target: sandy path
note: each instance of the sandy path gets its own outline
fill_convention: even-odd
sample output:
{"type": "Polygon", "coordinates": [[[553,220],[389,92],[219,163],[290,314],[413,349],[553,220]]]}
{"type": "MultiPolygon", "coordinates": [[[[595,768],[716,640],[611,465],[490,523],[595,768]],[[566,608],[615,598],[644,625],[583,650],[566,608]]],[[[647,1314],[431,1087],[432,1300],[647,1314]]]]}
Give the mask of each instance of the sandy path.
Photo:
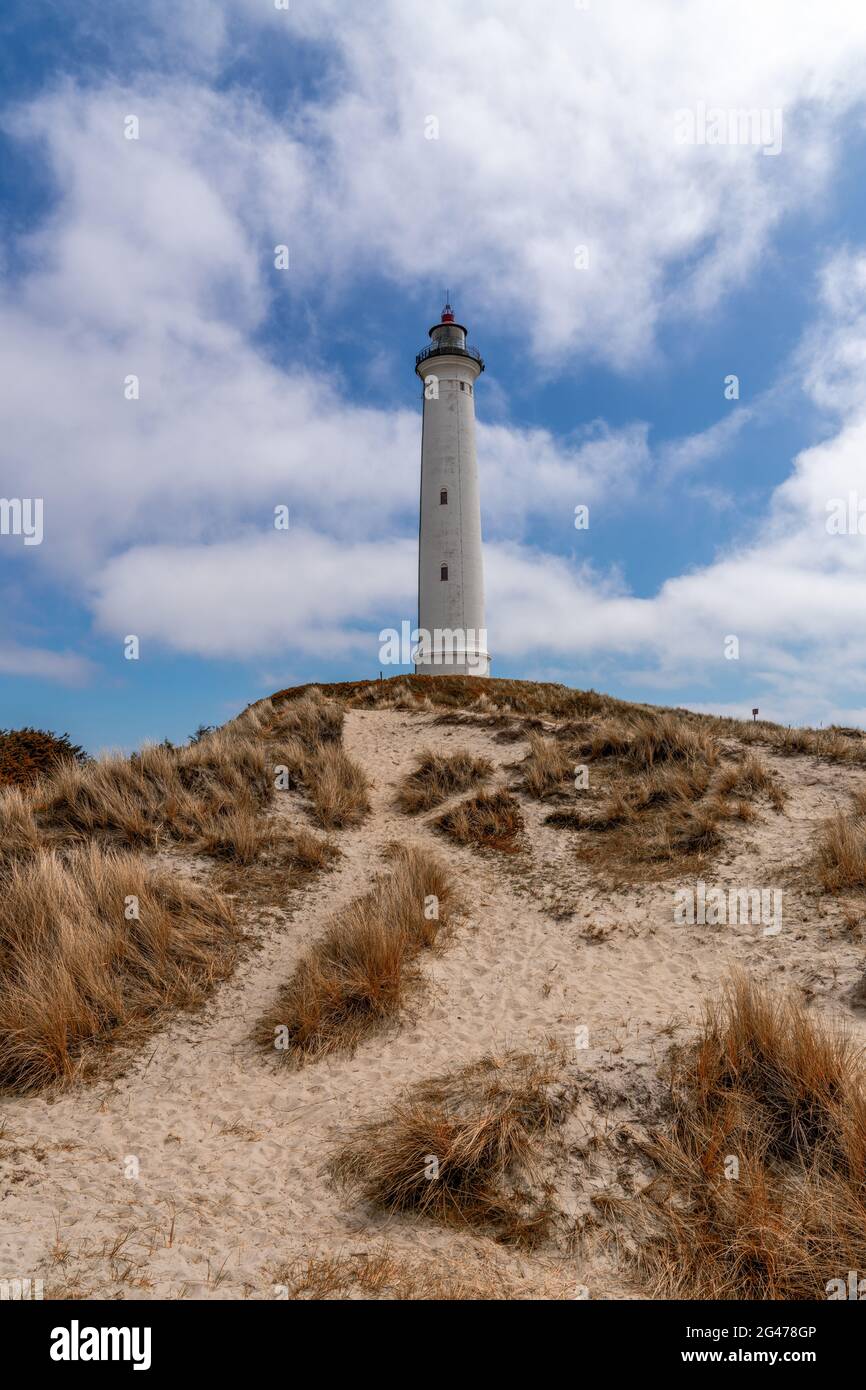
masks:
{"type": "MultiPolygon", "coordinates": [[[[46,1098],[4,1101],[0,1153],[0,1277],[43,1277],[47,1296],[76,1292],[95,1297],[274,1297],[272,1266],[302,1253],[367,1251],[384,1237],[415,1261],[436,1250],[469,1262],[488,1248],[496,1259],[528,1272],[545,1264],[545,1256],[523,1260],[484,1241],[444,1232],[429,1224],[385,1220],[330,1189],[321,1167],[347,1122],[380,1111],[404,1085],[505,1046],[525,1046],[551,1036],[569,1041],[577,1024],[588,1025],[590,1046],[581,1061],[594,1075],[616,1082],[650,1069],[669,1043],[664,1030],[672,1016],[688,1019],[733,963],[760,978],[808,985],[818,1007],[838,1010],[862,965],[863,947],[840,927],[841,908],[822,902],[798,876],[820,819],[844,799],[844,788],[863,778],[795,759],[775,763],[794,795],[785,816],[762,811],[760,823],[735,829],[712,881],[743,886],[784,884],[786,930],[769,940],[749,928],[682,927],[672,922],[672,883],[611,892],[597,886],[572,854],[570,833],[543,826],[543,807],[524,805],[532,854],[509,862],[443,844],[427,827],[392,810],[393,789],[425,743],[488,754],[501,768],[520,757],[521,745],[498,744],[485,729],[428,727],[429,720],[393,711],[348,711],[344,742],[373,780],[373,814],[362,827],[336,836],[343,856],[334,870],[276,909],[268,924],[257,928],[262,943],[199,1016],[180,1018],[152,1040],[119,1081],[46,1098]],[[329,917],[367,888],[389,841],[410,836],[435,844],[451,864],[468,912],[447,950],[427,966],[429,985],[401,1027],[365,1042],[354,1058],[320,1062],[293,1073],[254,1048],[247,1036],[308,943],[329,917]]],[[[594,1272],[575,1266],[575,1278],[589,1283],[594,1272]]],[[[623,1296],[606,1282],[599,1296],[623,1296]]],[[[282,812],[299,819],[297,805],[282,812]]]]}

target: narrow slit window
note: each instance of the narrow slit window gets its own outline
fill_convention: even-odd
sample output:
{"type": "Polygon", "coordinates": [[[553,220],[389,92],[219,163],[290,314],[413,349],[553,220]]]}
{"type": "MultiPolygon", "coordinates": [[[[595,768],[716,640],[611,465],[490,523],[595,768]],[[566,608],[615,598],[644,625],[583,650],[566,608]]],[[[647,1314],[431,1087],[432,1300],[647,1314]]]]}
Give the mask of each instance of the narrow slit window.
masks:
{"type": "Polygon", "coordinates": [[[442,488],[440,491],[440,505],[447,505],[448,501],[448,495],[447,488],[442,488]]]}
{"type": "Polygon", "coordinates": [[[440,570],[440,581],[448,581],[448,565],[441,565],[440,570]]]}

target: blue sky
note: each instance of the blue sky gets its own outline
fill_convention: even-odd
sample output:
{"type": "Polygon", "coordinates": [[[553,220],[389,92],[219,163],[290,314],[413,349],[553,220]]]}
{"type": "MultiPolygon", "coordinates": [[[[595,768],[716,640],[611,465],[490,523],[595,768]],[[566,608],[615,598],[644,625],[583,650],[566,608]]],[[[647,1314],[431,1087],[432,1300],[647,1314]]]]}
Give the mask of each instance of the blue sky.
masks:
{"type": "Polygon", "coordinates": [[[477,394],[490,646],[496,675],[560,680],[633,698],[807,723],[866,722],[862,617],[866,609],[864,537],[827,534],[831,499],[866,490],[866,230],[866,14],[858,3],[678,4],[615,0],[582,8],[554,0],[540,13],[515,3],[376,4],[218,0],[204,8],[152,2],[109,10],[85,0],[77,6],[12,4],[0,22],[0,344],[0,496],[44,499],[42,544],[0,534],[0,725],[63,729],[92,750],[184,736],[286,683],[377,674],[379,630],[413,618],[421,403],[413,366],[446,287],[488,365],[477,394]],[[780,123],[781,150],[766,154],[750,125],[732,141],[682,144],[675,136],[678,113],[761,111],[780,123]],[[291,531],[273,531],[273,508],[290,506],[291,531]],[[573,529],[576,504],[590,505],[589,530],[573,529]],[[140,636],[140,660],[124,660],[124,637],[140,636]],[[289,246],[289,270],[274,269],[276,245],[289,246]],[[589,247],[589,268],[575,268],[575,246],[589,247]],[[728,375],[739,377],[739,399],[724,398],[728,375]],[[124,399],[129,374],[139,378],[139,399],[124,399]]]}

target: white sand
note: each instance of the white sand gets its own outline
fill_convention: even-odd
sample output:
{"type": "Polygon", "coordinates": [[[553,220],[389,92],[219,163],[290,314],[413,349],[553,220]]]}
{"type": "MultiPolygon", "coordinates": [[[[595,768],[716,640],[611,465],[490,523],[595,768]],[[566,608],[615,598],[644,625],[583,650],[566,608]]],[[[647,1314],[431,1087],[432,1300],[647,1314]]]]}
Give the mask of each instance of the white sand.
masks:
{"type": "MultiPolygon", "coordinates": [[[[552,1035],[570,1043],[576,1025],[588,1025],[590,1045],[580,1064],[610,1092],[639,1100],[670,1040],[663,1030],[673,1017],[688,1021],[733,965],[744,966],[758,980],[806,991],[816,1012],[844,1017],[865,1040],[864,1015],[851,1013],[846,995],[863,968],[864,947],[842,923],[843,904],[818,893],[808,861],[818,823],[866,781],[863,773],[815,764],[811,759],[770,759],[792,796],[780,815],[762,804],[757,822],[726,828],[726,845],[707,881],[725,886],[783,888],[784,926],[778,937],[763,937],[755,927],[678,926],[673,923],[673,883],[606,891],[572,855],[573,834],[541,824],[549,807],[525,800],[531,861],[459,849],[392,808],[393,789],[424,745],[485,753],[501,766],[521,757],[525,745],[498,743],[485,729],[430,727],[430,718],[389,711],[349,711],[345,731],[346,750],[365,766],[374,784],[373,814],[362,827],[335,836],[344,854],[333,872],[320,876],[254,928],[262,942],[199,1015],[182,1017],[152,1038],[118,1081],[74,1088],[54,1097],[0,1102],[0,1278],[41,1277],[50,1296],[274,1298],[274,1268],[301,1255],[374,1251],[386,1242],[416,1266],[434,1256],[466,1271],[487,1259],[528,1281],[527,1286],[586,1284],[593,1297],[629,1297],[637,1291],[600,1252],[515,1254],[485,1238],[440,1229],[430,1222],[382,1217],[329,1186],[321,1167],[352,1120],[380,1114],[405,1085],[496,1050],[528,1047],[552,1035]],[[389,840],[424,839],[451,863],[468,911],[446,951],[425,965],[428,984],[398,1028],[365,1041],[353,1058],[322,1061],[293,1072],[250,1043],[249,1031],[327,918],[367,888],[389,840]],[[139,1178],[124,1176],[128,1155],[138,1159],[139,1178]],[[591,940],[594,926],[610,930],[606,940],[591,940]]],[[[592,1171],[578,1152],[585,1115],[578,1114],[567,1132],[572,1148],[557,1171],[558,1201],[569,1212],[587,1211],[590,1192],[611,1179],[611,1163],[592,1171]]],[[[287,798],[280,812],[302,823],[299,801],[287,798]]]]}

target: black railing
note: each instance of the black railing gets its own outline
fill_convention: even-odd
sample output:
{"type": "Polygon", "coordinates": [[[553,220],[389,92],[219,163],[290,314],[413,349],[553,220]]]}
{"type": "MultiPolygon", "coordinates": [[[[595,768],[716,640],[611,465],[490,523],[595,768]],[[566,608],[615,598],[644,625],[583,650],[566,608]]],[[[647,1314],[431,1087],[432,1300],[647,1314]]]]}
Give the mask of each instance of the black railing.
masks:
{"type": "Polygon", "coordinates": [[[484,362],[479,351],[472,347],[437,342],[432,344],[416,355],[416,367],[425,360],[436,355],[450,355],[467,356],[479,362],[483,371],[484,362]]]}

